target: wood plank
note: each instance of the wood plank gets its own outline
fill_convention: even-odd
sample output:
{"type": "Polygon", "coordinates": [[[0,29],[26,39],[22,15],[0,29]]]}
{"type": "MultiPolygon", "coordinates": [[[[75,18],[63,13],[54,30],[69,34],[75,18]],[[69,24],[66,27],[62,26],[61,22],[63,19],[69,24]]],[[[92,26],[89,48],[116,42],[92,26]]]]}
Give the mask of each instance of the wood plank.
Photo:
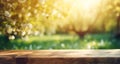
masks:
{"type": "Polygon", "coordinates": [[[6,51],[0,52],[0,56],[16,56],[17,57],[22,56],[20,57],[24,56],[23,57],[27,55],[27,56],[31,57],[35,57],[36,59],[36,57],[40,58],[44,57],[42,58],[48,58],[46,57],[50,58],[54,58],[57,57],[58,58],[59,57],[72,58],[76,57],[74,58],[85,57],[120,57],[120,50],[118,49],[114,49],[116,50],[21,50],[17,51],[17,50],[6,51]]]}
{"type": "Polygon", "coordinates": [[[4,51],[0,51],[0,64],[120,64],[120,49],[114,49],[112,50],[18,50],[4,51]]]}

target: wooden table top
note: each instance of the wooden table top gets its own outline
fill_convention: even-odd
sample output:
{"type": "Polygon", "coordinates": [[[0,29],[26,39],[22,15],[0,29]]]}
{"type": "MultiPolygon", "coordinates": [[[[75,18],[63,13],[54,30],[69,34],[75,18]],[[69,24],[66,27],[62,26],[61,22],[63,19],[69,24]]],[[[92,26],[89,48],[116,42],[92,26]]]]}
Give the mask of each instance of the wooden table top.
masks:
{"type": "Polygon", "coordinates": [[[120,49],[111,49],[109,50],[16,50],[4,51],[0,51],[0,57],[6,57],[10,56],[15,57],[22,57],[37,58],[78,58],[83,57],[81,58],[89,57],[93,57],[91,58],[98,57],[120,57],[120,49]]]}

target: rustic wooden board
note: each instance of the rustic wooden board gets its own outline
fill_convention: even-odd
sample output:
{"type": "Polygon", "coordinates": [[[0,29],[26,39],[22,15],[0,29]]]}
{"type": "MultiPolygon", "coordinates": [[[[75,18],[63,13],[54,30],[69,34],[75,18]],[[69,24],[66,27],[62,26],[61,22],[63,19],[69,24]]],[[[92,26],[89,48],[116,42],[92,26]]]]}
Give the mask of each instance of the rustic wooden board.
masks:
{"type": "Polygon", "coordinates": [[[16,51],[18,50],[4,51],[0,51],[0,64],[120,64],[120,50],[118,49],[114,49],[112,50],[33,50],[35,51],[31,50],[22,50],[16,51]]]}

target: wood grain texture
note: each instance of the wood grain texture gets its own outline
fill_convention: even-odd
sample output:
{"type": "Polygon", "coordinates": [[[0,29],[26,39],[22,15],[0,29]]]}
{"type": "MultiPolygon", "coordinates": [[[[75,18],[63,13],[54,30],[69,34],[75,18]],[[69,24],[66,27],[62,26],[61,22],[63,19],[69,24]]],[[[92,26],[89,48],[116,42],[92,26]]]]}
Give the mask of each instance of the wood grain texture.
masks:
{"type": "Polygon", "coordinates": [[[18,50],[4,51],[0,51],[0,64],[120,64],[120,51],[119,49],[115,49],[113,50],[33,50],[35,51],[31,50],[18,50]]]}

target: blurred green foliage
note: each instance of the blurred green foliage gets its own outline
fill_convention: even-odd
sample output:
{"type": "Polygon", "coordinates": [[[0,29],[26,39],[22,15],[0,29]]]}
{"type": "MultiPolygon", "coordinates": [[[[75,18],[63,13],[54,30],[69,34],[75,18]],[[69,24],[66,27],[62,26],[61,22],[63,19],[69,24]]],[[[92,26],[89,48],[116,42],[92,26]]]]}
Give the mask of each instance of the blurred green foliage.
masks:
{"type": "Polygon", "coordinates": [[[84,39],[80,39],[78,36],[68,35],[54,35],[52,36],[53,37],[49,36],[38,37],[40,36],[33,37],[32,35],[30,39],[26,41],[27,40],[22,40],[20,39],[8,41],[4,39],[2,35],[0,38],[1,39],[0,42],[1,40],[0,44],[0,50],[38,50],[49,49],[47,50],[55,49],[53,50],[58,49],[58,50],[61,49],[120,49],[120,42],[119,44],[120,40],[118,39],[119,40],[115,39],[109,37],[112,35],[108,34],[90,34],[86,35],[84,39]]]}

